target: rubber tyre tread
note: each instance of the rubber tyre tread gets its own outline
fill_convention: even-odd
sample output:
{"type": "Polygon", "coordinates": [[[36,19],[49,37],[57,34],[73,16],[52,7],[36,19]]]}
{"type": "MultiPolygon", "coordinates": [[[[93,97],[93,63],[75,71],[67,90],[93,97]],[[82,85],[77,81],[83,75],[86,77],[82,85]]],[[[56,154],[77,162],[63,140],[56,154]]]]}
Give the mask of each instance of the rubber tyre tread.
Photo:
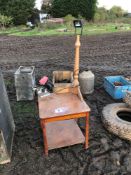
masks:
{"type": "Polygon", "coordinates": [[[104,107],[102,113],[102,121],[106,129],[118,136],[124,139],[129,140],[131,141],[131,122],[128,122],[123,120],[118,117],[117,113],[121,111],[124,111],[131,112],[131,108],[128,108],[125,103],[113,103],[115,104],[110,104],[104,107]]]}

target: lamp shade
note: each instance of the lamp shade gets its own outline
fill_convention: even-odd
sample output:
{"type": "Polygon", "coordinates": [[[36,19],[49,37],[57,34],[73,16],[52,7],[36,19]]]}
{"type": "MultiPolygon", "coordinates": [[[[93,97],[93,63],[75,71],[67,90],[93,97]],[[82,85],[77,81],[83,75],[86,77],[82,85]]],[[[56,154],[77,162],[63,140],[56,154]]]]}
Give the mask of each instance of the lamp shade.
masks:
{"type": "Polygon", "coordinates": [[[83,26],[82,21],[80,20],[74,20],[73,23],[75,28],[82,28],[83,26]]]}

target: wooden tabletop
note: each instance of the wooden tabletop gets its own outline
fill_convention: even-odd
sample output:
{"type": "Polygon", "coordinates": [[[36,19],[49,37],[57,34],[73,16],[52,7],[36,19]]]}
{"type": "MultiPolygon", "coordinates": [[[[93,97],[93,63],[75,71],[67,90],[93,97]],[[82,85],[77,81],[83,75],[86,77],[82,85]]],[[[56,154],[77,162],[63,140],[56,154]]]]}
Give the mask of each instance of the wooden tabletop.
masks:
{"type": "Polygon", "coordinates": [[[64,116],[68,115],[81,113],[84,112],[89,112],[90,110],[90,109],[86,103],[80,99],[77,95],[71,93],[67,93],[59,94],[53,93],[48,96],[43,97],[39,97],[38,101],[39,111],[39,115],[40,119],[46,119],[55,117],[64,116]]]}

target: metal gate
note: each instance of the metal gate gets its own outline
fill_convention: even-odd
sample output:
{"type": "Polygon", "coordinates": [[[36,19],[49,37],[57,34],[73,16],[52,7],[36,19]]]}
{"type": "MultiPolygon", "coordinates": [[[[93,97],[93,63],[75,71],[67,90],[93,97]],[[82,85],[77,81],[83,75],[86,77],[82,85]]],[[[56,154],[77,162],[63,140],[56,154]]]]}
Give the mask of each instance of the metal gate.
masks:
{"type": "Polygon", "coordinates": [[[0,164],[2,164],[7,163],[11,161],[12,145],[13,139],[15,128],[14,122],[8,98],[2,74],[0,69],[0,164]]]}

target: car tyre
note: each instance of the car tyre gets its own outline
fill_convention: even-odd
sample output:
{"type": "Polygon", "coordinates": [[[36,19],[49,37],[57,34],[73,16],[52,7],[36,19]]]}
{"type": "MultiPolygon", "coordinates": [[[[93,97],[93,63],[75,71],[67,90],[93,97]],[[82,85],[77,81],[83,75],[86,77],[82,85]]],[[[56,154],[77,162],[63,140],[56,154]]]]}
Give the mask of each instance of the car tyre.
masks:
{"type": "Polygon", "coordinates": [[[106,129],[118,136],[124,139],[131,140],[131,121],[130,123],[131,119],[131,108],[128,108],[125,103],[113,103],[115,104],[110,104],[104,107],[102,113],[102,121],[106,129]],[[130,121],[127,121],[122,119],[117,115],[121,112],[124,112],[124,110],[127,114],[128,112],[128,117],[130,121]]]}

